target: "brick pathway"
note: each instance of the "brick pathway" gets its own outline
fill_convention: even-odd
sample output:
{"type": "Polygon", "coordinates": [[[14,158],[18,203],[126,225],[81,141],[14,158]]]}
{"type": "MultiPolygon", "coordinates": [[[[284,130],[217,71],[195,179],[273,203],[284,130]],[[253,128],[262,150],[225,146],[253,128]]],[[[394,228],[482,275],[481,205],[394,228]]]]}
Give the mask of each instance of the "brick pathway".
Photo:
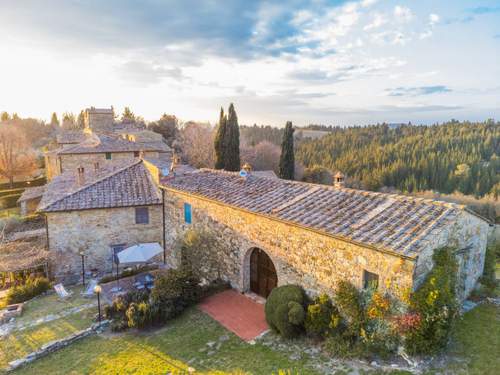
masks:
{"type": "Polygon", "coordinates": [[[221,324],[226,328],[231,331],[244,340],[249,341],[255,338],[268,329],[268,326],[265,319],[264,305],[256,302],[248,297],[234,290],[227,290],[205,299],[199,304],[199,308],[221,324]]]}

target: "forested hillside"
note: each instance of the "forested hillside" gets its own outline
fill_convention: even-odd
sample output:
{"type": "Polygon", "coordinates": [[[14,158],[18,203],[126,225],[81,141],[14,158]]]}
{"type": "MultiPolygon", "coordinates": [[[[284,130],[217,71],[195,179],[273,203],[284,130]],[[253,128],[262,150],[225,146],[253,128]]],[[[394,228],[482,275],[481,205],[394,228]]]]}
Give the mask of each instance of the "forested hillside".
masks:
{"type": "Polygon", "coordinates": [[[405,125],[392,129],[386,125],[380,125],[365,127],[333,128],[330,134],[316,140],[303,140],[296,146],[296,158],[307,167],[318,165],[333,170],[340,170],[350,177],[360,181],[367,189],[376,190],[384,186],[393,187],[404,192],[435,190],[444,193],[458,192],[479,197],[491,194],[498,198],[500,187],[500,123],[491,121],[476,123],[453,121],[445,124],[430,126],[419,126],[405,125]]]}

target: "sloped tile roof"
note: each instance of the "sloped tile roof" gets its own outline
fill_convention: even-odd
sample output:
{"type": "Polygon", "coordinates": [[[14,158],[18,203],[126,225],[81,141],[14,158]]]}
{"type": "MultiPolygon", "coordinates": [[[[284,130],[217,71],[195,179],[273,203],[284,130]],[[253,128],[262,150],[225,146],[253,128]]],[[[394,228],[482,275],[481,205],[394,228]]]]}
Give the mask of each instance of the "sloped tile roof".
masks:
{"type": "Polygon", "coordinates": [[[38,207],[38,211],[45,212],[50,212],[119,207],[162,204],[161,194],[148,171],[144,166],[142,160],[135,160],[131,162],[109,164],[97,171],[85,171],[83,184],[78,181],[77,172],[69,171],[54,178],[48,186],[38,207]]]}
{"type": "Polygon", "coordinates": [[[26,188],[20,197],[17,202],[20,203],[20,202],[29,200],[41,197],[44,193],[46,188],[46,185],[42,186],[40,186],[28,188],[26,188]]]}
{"type": "Polygon", "coordinates": [[[72,130],[64,130],[60,132],[56,135],[56,137],[57,143],[62,144],[76,144],[80,143],[84,141],[90,136],[82,131],[72,130]]]}
{"type": "Polygon", "coordinates": [[[152,151],[167,152],[171,151],[170,147],[162,141],[140,142],[133,142],[126,140],[119,136],[115,136],[102,134],[91,134],[93,135],[81,143],[77,145],[60,150],[58,154],[62,155],[67,154],[82,154],[95,153],[118,152],[152,151]]]}
{"type": "Polygon", "coordinates": [[[251,175],[244,180],[237,173],[203,169],[199,171],[172,178],[162,178],[162,185],[168,188],[205,197],[226,204],[296,224],[383,250],[412,258],[416,257],[425,244],[426,237],[432,232],[441,228],[455,219],[462,207],[454,204],[400,195],[373,192],[275,179],[264,178],[251,175]]]}

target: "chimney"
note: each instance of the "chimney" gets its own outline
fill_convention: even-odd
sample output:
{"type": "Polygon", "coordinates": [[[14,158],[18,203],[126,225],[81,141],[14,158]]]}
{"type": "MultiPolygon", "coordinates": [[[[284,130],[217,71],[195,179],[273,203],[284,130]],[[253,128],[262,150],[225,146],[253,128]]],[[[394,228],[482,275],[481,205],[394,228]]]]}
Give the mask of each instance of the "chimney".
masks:
{"type": "Polygon", "coordinates": [[[100,168],[99,162],[95,162],[94,165],[94,172],[97,173],[99,172],[100,168]]]}
{"type": "Polygon", "coordinates": [[[334,178],[334,186],[339,188],[344,187],[345,181],[345,175],[341,172],[339,171],[335,173],[334,178]]]}
{"type": "Polygon", "coordinates": [[[180,164],[180,157],[174,153],[172,156],[172,161],[171,166],[170,168],[171,172],[175,171],[176,167],[180,164]]]}
{"type": "Polygon", "coordinates": [[[243,170],[248,174],[250,174],[252,170],[252,166],[248,163],[246,163],[242,166],[242,170],[243,170]]]}
{"type": "Polygon", "coordinates": [[[244,180],[246,180],[249,176],[252,170],[252,168],[250,164],[249,163],[245,163],[242,167],[242,168],[239,173],[240,177],[244,180]]]}
{"type": "Polygon", "coordinates": [[[81,186],[85,184],[85,181],[84,168],[80,166],[77,170],[77,181],[79,186],[81,186]]]}

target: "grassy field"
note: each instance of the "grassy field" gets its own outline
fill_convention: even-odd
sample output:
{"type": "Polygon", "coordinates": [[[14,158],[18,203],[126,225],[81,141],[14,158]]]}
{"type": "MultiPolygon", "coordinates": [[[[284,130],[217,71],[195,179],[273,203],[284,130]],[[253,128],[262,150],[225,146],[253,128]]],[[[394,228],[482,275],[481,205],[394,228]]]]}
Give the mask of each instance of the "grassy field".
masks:
{"type": "MultiPolygon", "coordinates": [[[[299,360],[292,360],[286,355],[259,344],[249,345],[227,331],[213,320],[196,309],[191,309],[181,317],[175,320],[168,326],[157,331],[146,333],[139,333],[110,334],[90,337],[14,373],[17,374],[167,374],[181,374],[187,372],[188,367],[192,367],[200,374],[277,374],[279,369],[291,370],[291,374],[315,374],[309,358],[304,357],[299,360]],[[216,343],[211,347],[207,346],[211,342],[216,343]]],[[[499,308],[491,305],[483,305],[464,315],[453,333],[453,344],[450,349],[451,361],[443,368],[437,368],[425,374],[451,374],[492,375],[497,374],[500,367],[500,357],[497,353],[500,341],[500,329],[499,308]]],[[[410,374],[406,372],[392,372],[393,375],[410,374]]],[[[381,372],[360,372],[373,375],[381,372]]],[[[336,374],[349,373],[341,371],[336,374]]]]}
{"type": "Polygon", "coordinates": [[[16,374],[162,374],[170,373],[175,374],[186,373],[189,367],[195,368],[199,374],[268,374],[277,373],[279,369],[291,369],[293,374],[315,374],[303,360],[296,361],[289,359],[286,355],[273,351],[267,347],[259,344],[251,345],[244,342],[194,307],[164,328],[154,332],[137,334],[132,332],[116,335],[111,334],[90,337],[16,372],[16,374]]]}
{"type": "Polygon", "coordinates": [[[23,357],[32,352],[39,349],[45,344],[51,341],[64,338],[80,330],[87,328],[92,324],[96,311],[94,308],[92,308],[43,324],[38,325],[35,327],[19,331],[15,331],[11,334],[1,339],[0,344],[0,373],[8,364],[8,362],[23,357]]]}

